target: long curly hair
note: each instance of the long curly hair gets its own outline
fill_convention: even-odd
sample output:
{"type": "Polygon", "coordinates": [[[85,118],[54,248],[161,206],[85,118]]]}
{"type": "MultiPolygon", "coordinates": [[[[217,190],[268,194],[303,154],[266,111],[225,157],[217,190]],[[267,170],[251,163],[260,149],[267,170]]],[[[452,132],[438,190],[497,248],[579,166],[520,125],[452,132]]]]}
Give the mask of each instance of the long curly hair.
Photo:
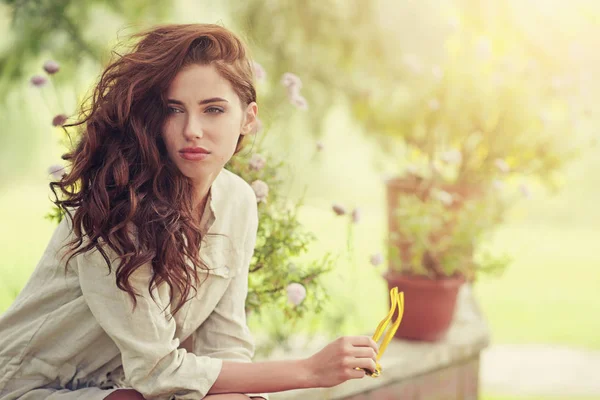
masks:
{"type": "MultiPolygon", "coordinates": [[[[71,166],[61,180],[49,183],[55,198],[53,202],[71,221],[75,239],[66,244],[71,248],[66,264],[77,254],[98,249],[112,272],[112,266],[104,245],[113,251],[120,261],[116,269],[116,286],[130,294],[135,307],[137,295],[128,280],[135,270],[147,263],[151,263],[153,274],[148,290],[162,283],[168,284],[173,302],[175,292],[180,295],[172,313],[176,313],[197,289],[200,270],[209,268],[200,259],[201,230],[194,217],[192,184],[170,160],[160,132],[167,114],[166,91],[180,69],[192,64],[214,65],[218,72],[231,83],[244,106],[256,100],[252,64],[246,47],[236,35],[221,26],[209,24],[180,24],[159,26],[133,36],[134,43],[130,51],[122,56],[113,51],[114,57],[102,74],[86,105],[82,107],[77,121],[65,127],[77,127],[80,137],[73,149],[62,156],[71,166]]],[[[243,136],[239,136],[236,153],[241,150],[243,136]]]]}

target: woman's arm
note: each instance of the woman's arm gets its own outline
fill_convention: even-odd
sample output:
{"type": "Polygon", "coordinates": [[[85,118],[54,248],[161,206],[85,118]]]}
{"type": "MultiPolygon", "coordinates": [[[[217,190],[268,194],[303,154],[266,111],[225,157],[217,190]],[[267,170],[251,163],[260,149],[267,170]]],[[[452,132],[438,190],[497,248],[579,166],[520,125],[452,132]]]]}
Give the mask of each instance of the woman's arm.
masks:
{"type": "Polygon", "coordinates": [[[356,368],[375,370],[375,359],[378,348],[377,344],[368,336],[349,336],[339,338],[314,355],[306,359],[283,361],[270,361],[247,363],[224,361],[219,375],[208,394],[239,392],[266,393],[297,389],[321,387],[332,387],[351,379],[359,379],[365,377],[365,372],[356,368]]]}

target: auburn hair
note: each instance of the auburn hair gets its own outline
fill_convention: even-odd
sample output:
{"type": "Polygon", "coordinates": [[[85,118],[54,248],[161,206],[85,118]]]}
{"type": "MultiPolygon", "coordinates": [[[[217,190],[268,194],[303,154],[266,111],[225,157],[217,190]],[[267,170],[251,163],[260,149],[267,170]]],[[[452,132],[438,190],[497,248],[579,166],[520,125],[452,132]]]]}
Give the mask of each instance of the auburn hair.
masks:
{"type": "MultiPolygon", "coordinates": [[[[256,101],[252,64],[246,46],[235,34],[219,25],[205,24],[174,24],[158,26],[134,35],[132,48],[124,55],[115,54],[103,72],[86,105],[82,106],[77,121],[65,127],[78,127],[80,135],[75,147],[61,157],[71,165],[63,179],[49,183],[55,197],[53,201],[70,219],[75,238],[67,244],[70,248],[67,264],[72,257],[96,249],[101,253],[111,271],[113,266],[106,250],[111,249],[120,261],[116,267],[116,286],[130,294],[135,305],[137,295],[128,281],[134,270],[149,262],[152,268],[152,278],[148,289],[165,282],[169,287],[172,301],[176,292],[180,295],[172,314],[176,313],[189,297],[190,291],[196,292],[200,269],[208,269],[199,256],[202,234],[194,216],[191,180],[181,174],[169,158],[160,132],[167,114],[166,91],[176,75],[183,68],[191,64],[213,65],[222,76],[228,80],[244,106],[256,101]]],[[[240,151],[244,135],[240,135],[236,151],[240,151]]]]}

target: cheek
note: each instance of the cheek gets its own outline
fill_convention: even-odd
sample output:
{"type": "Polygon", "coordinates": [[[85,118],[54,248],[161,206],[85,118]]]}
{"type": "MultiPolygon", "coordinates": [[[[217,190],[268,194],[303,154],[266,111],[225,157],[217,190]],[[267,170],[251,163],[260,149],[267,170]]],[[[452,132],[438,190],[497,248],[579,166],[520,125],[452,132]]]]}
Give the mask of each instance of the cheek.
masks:
{"type": "Polygon", "coordinates": [[[171,153],[173,150],[175,146],[175,142],[174,137],[175,127],[173,123],[174,122],[168,122],[164,124],[161,135],[166,147],[168,152],[171,153]]]}

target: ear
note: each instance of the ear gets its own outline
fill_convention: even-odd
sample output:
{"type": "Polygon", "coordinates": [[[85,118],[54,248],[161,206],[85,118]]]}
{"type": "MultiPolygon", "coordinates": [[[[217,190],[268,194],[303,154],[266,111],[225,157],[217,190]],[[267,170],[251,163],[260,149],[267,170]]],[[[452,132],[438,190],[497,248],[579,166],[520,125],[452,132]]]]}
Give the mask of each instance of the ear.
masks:
{"type": "Polygon", "coordinates": [[[256,102],[251,102],[246,108],[244,114],[244,118],[243,123],[241,129],[241,135],[247,135],[255,132],[257,125],[258,107],[256,102]]]}

